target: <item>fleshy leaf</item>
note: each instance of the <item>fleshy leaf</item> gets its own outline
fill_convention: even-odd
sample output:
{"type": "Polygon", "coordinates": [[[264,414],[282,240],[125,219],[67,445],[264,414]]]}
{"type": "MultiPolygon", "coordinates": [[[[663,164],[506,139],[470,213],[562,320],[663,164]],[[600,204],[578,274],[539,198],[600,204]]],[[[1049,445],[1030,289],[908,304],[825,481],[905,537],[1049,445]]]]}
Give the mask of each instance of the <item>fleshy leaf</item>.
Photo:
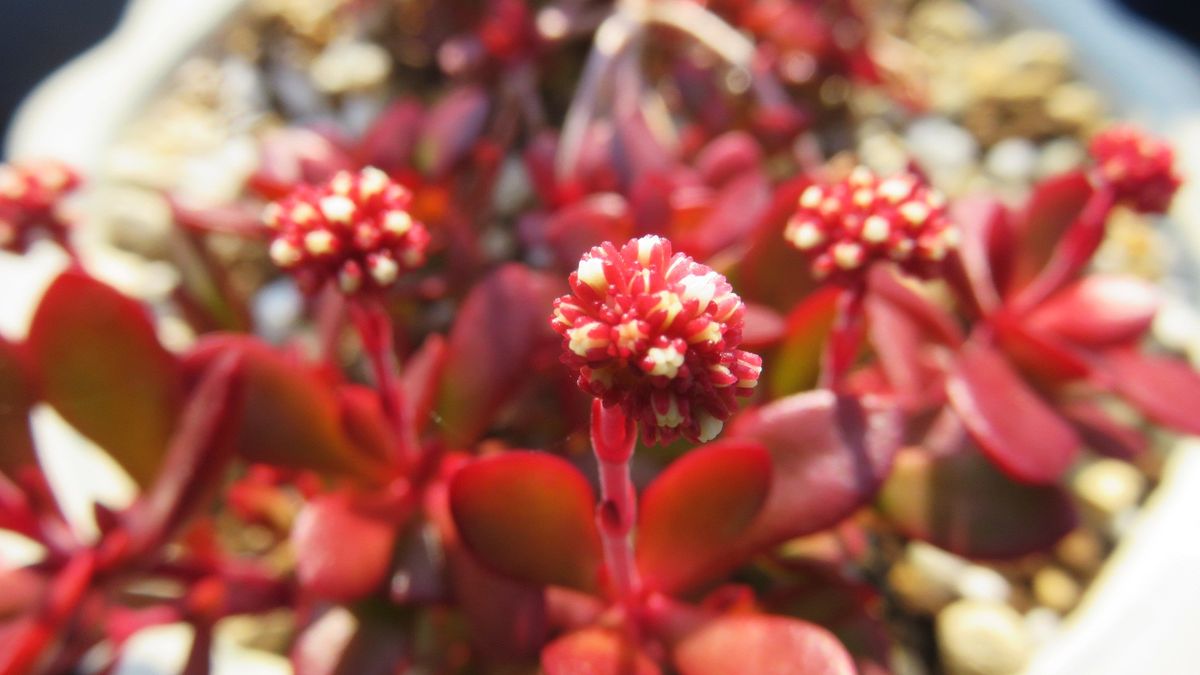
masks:
{"type": "Polygon", "coordinates": [[[758,514],[766,499],[771,480],[771,460],[766,450],[758,445],[730,444],[714,444],[694,450],[672,463],[645,491],[637,531],[637,563],[647,587],[666,592],[685,586],[695,578],[703,578],[705,570],[715,560],[719,562],[728,547],[738,539],[758,514]]]}
{"type": "Polygon", "coordinates": [[[425,117],[421,137],[417,144],[416,155],[419,166],[430,175],[436,177],[442,176],[463,157],[477,141],[484,128],[490,109],[489,99],[482,88],[471,84],[456,89],[443,96],[425,117]]]}
{"type": "Polygon", "coordinates": [[[596,589],[601,558],[600,542],[594,518],[595,495],[583,475],[565,460],[547,454],[532,452],[512,452],[475,461],[454,474],[450,486],[450,508],[457,529],[464,544],[478,559],[496,571],[526,582],[542,585],[554,584],[590,591],[596,589]]]}
{"type": "Polygon", "coordinates": [[[29,420],[29,415],[35,394],[25,361],[24,353],[14,344],[0,337],[0,472],[13,476],[19,468],[36,463],[36,459],[29,420]]]}
{"type": "Polygon", "coordinates": [[[228,335],[213,335],[200,340],[187,358],[189,367],[201,367],[228,352],[240,354],[245,362],[245,409],[238,439],[238,452],[249,461],[327,472],[347,473],[371,480],[381,480],[386,470],[376,458],[354,445],[342,426],[339,403],[329,384],[305,367],[266,344],[251,337],[228,335]]]}
{"type": "Polygon", "coordinates": [[[1033,278],[1047,264],[1057,245],[1080,213],[1093,191],[1091,183],[1082,171],[1074,171],[1041,181],[1035,187],[1022,214],[1017,218],[1018,252],[1014,288],[1018,288],[1033,278]]]}
{"type": "Polygon", "coordinates": [[[680,642],[674,649],[674,661],[681,675],[760,675],[765,672],[777,675],[854,675],[856,671],[852,658],[838,640],[825,629],[810,623],[787,617],[766,615],[732,615],[712,620],[680,642]]]}
{"type": "Polygon", "coordinates": [[[745,533],[726,549],[723,559],[707,570],[713,575],[731,569],[748,557],[769,546],[830,527],[872,499],[889,470],[893,456],[902,441],[902,416],[892,403],[873,397],[839,397],[829,391],[821,390],[786,397],[740,415],[731,426],[726,441],[760,442],[772,456],[772,479],[767,502],[745,533]]]}
{"type": "Polygon", "coordinates": [[[546,276],[512,263],[501,268],[478,283],[463,303],[450,335],[438,399],[438,409],[447,443],[454,448],[467,447],[489,427],[496,411],[517,389],[528,381],[539,347],[555,343],[556,337],[549,325],[549,309],[555,296],[556,284],[546,276]]]}
{"type": "Polygon", "coordinates": [[[1191,434],[1200,434],[1200,415],[1197,415],[1196,404],[1200,399],[1200,375],[1186,362],[1175,358],[1146,355],[1130,349],[1107,353],[1103,361],[1109,372],[1110,386],[1129,402],[1154,421],[1179,431],[1191,434]]]}
{"type": "Polygon", "coordinates": [[[401,375],[401,387],[404,394],[405,418],[411,420],[419,434],[429,422],[436,398],[439,379],[446,364],[447,345],[444,336],[433,334],[426,338],[419,349],[405,362],[401,375]]]}
{"type": "Polygon", "coordinates": [[[227,354],[214,362],[190,395],[167,451],[162,470],[130,513],[128,525],[135,549],[139,553],[149,551],[168,539],[191,515],[205,507],[205,500],[218,485],[233,454],[234,442],[243,406],[243,395],[241,363],[235,354],[227,354]]]}
{"type": "Polygon", "coordinates": [[[1061,487],[1023,484],[1009,479],[979,453],[968,448],[953,454],[935,457],[917,449],[906,450],[899,455],[892,473],[882,489],[877,504],[887,518],[906,534],[959,554],[974,558],[1011,558],[1048,548],[1075,526],[1077,517],[1069,496],[1061,487]]]}
{"type": "Polygon", "coordinates": [[[182,374],[176,359],[159,344],[151,319],[139,303],[79,271],[68,271],[59,276],[50,286],[35,313],[27,341],[43,398],[73,427],[107,451],[140,485],[146,486],[155,475],[165,453],[181,407],[183,390],[182,374]]]}
{"type": "Polygon", "coordinates": [[[1060,291],[1030,313],[1026,320],[1033,326],[1056,335],[1075,344],[1095,348],[1111,347],[1136,341],[1142,337],[1150,327],[1161,304],[1160,294],[1155,286],[1136,277],[1106,275],[1085,277],[1060,291]]]}
{"type": "Polygon", "coordinates": [[[980,342],[964,345],[947,379],[947,393],[951,404],[966,428],[988,457],[1009,475],[1024,482],[1045,484],[1057,481],[1076,459],[1080,446],[1079,439],[1069,425],[1018,376],[1001,355],[980,342]]]}
{"type": "Polygon", "coordinates": [[[1086,447],[1099,454],[1130,461],[1144,453],[1149,444],[1147,437],[1137,429],[1121,423],[1111,417],[1101,406],[1086,400],[1069,401],[1058,409],[1074,428],[1086,447]]]}
{"type": "Polygon", "coordinates": [[[649,657],[614,629],[598,628],[587,628],[562,636],[549,644],[542,650],[541,665],[545,675],[658,675],[662,671],[649,657]]]}
{"type": "Polygon", "coordinates": [[[814,292],[798,304],[787,317],[782,342],[770,361],[765,364],[764,372],[768,374],[770,390],[773,396],[777,397],[811,389],[817,384],[824,346],[828,338],[836,313],[839,289],[832,287],[827,287],[814,292]]]}
{"type": "Polygon", "coordinates": [[[345,604],[363,598],[381,587],[389,570],[397,535],[397,525],[353,504],[348,496],[340,494],[319,497],[305,505],[298,515],[291,534],[291,542],[296,554],[298,580],[302,588],[315,597],[345,604]]]}

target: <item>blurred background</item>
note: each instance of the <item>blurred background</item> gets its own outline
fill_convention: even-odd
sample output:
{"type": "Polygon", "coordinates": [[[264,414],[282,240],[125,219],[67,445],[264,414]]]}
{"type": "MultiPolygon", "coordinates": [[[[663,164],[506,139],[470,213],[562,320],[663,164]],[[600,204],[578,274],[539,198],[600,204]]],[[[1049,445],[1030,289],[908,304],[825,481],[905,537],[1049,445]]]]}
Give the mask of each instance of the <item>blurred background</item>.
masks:
{"type": "MultiPolygon", "coordinates": [[[[56,68],[96,43],[113,29],[127,0],[0,0],[0,63],[4,64],[0,71],[0,138],[6,132],[15,108],[33,87],[56,68]]],[[[1112,0],[1182,36],[1195,48],[1200,42],[1200,13],[1195,3],[1178,0],[1112,0]]]]}

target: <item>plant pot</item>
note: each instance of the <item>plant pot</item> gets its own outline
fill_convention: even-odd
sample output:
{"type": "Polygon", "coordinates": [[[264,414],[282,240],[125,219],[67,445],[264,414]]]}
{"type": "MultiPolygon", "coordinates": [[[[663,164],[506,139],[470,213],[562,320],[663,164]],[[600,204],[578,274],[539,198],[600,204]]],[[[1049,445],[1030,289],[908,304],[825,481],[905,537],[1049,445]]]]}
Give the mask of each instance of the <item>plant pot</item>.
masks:
{"type": "MultiPolygon", "coordinates": [[[[1200,622],[1200,585],[1190,580],[1200,563],[1200,542],[1190,534],[1200,530],[1200,441],[1181,441],[1173,452],[1165,479],[1062,631],[1041,648],[1027,672],[1039,674],[1082,673],[1097,675],[1137,672],[1184,673],[1200,659],[1200,646],[1192,634],[1200,622]]],[[[7,142],[10,156],[56,156],[88,170],[98,167],[119,131],[158,88],[169,72],[209,37],[240,4],[240,0],[135,0],[118,30],[100,46],[64,68],[40,87],[22,108],[7,142]],[[89,109],[89,116],[78,116],[79,109],[89,109]]],[[[995,12],[1011,13],[1018,22],[1049,26],[1070,38],[1088,77],[1128,116],[1145,117],[1175,142],[1184,173],[1200,177],[1200,65],[1191,54],[1152,28],[1139,26],[1098,0],[1064,0],[1054,3],[1003,3],[993,0],[981,3],[995,12]]],[[[1200,295],[1195,263],[1200,257],[1200,187],[1193,183],[1179,193],[1171,219],[1172,235],[1180,244],[1180,255],[1168,282],[1179,302],[1163,316],[1161,336],[1170,345],[1200,357],[1200,317],[1191,309],[1200,295]]],[[[5,325],[19,325],[26,309],[6,304],[0,307],[14,316],[5,325]]],[[[49,258],[41,264],[43,276],[48,276],[61,262],[49,258]]]]}

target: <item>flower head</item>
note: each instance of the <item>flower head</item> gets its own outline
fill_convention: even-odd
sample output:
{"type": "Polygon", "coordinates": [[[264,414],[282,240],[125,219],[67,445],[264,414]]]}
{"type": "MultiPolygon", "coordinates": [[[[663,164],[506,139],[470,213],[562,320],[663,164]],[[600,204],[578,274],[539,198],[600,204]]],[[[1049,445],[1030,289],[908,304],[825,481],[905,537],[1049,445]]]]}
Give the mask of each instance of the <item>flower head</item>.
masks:
{"type": "Polygon", "coordinates": [[[387,288],[393,284],[403,270],[415,268],[424,263],[429,236],[425,226],[414,220],[408,209],[412,200],[412,193],[376,168],[367,168],[356,174],[340,171],[328,183],[319,186],[301,185],[285,198],[267,206],[262,219],[273,232],[268,254],[274,263],[293,274],[303,289],[313,292],[329,280],[335,280],[342,291],[348,294],[387,288]]]}
{"type": "Polygon", "coordinates": [[[1174,152],[1167,144],[1129,125],[1119,125],[1108,128],[1094,137],[1088,149],[1097,166],[1097,179],[1115,191],[1117,198],[1143,213],[1164,213],[1182,180],[1173,170],[1174,152]]]}
{"type": "Polygon", "coordinates": [[[749,394],[756,384],[761,370],[761,357],[736,348],[740,345],[745,306],[722,275],[682,253],[672,254],[670,242],[657,236],[644,236],[619,247],[607,242],[586,252],[569,281],[572,292],[555,300],[552,325],[563,338],[564,362],[572,369],[582,390],[602,399],[605,405],[619,405],[629,417],[639,422],[646,443],[668,442],[681,435],[695,442],[705,442],[715,437],[736,408],[736,396],[749,394]]]}
{"type": "Polygon", "coordinates": [[[810,185],[800,196],[795,213],[786,225],[785,238],[795,247],[812,258],[812,272],[818,278],[847,283],[860,278],[872,263],[882,260],[893,261],[908,273],[923,277],[935,276],[947,254],[958,245],[959,232],[946,215],[944,198],[912,175],[902,175],[881,179],[862,166],[856,168],[842,181],[828,185],[810,185]]]}
{"type": "Polygon", "coordinates": [[[75,172],[64,164],[53,160],[40,160],[0,165],[0,248],[21,252],[28,244],[33,231],[40,227],[48,229],[52,236],[61,237],[64,225],[55,212],[60,201],[79,186],[80,178],[75,172]]]}

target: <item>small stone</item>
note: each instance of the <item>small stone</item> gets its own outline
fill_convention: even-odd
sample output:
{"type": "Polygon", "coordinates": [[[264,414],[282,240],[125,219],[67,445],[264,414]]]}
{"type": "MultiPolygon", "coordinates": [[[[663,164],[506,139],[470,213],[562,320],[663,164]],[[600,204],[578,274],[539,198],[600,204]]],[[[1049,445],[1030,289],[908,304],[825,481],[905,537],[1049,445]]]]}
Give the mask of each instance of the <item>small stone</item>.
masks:
{"type": "Polygon", "coordinates": [[[906,139],[909,149],[920,164],[933,173],[961,171],[975,162],[979,149],[975,138],[966,130],[947,119],[939,117],[927,117],[914,122],[907,130],[906,139]]]}
{"type": "Polygon", "coordinates": [[[965,570],[956,583],[956,590],[963,598],[984,601],[1003,602],[1007,601],[1011,594],[1011,587],[1008,581],[997,571],[980,565],[971,565],[965,570]]]}
{"type": "Polygon", "coordinates": [[[1039,155],[1036,171],[1036,177],[1041,178],[1067,172],[1075,169],[1082,165],[1086,157],[1086,152],[1079,142],[1074,139],[1065,137],[1049,141],[1043,146],[1039,155]]]}
{"type": "Polygon", "coordinates": [[[893,565],[888,574],[888,584],[901,603],[912,612],[927,615],[933,615],[957,598],[953,587],[941,579],[931,578],[910,561],[903,560],[893,565]]]}
{"type": "Polygon", "coordinates": [[[1061,613],[1067,613],[1078,603],[1081,591],[1079,584],[1073,577],[1060,567],[1054,566],[1047,566],[1035,574],[1033,580],[1033,588],[1035,597],[1040,604],[1061,613]]]}
{"type": "Polygon", "coordinates": [[[1099,569],[1103,561],[1104,553],[1104,545],[1099,535],[1092,530],[1082,528],[1073,531],[1064,537],[1055,547],[1055,553],[1059,561],[1075,572],[1086,575],[1092,575],[1099,569]]]}
{"type": "Polygon", "coordinates": [[[1071,82],[1059,86],[1049,93],[1046,100],[1046,111],[1049,117],[1069,129],[1079,132],[1087,132],[1103,122],[1105,109],[1102,97],[1093,89],[1077,82],[1071,82]]]}
{"type": "Polygon", "coordinates": [[[1073,490],[1085,506],[1105,523],[1122,512],[1136,507],[1146,487],[1146,478],[1132,465],[1116,459],[1100,459],[1085,467],[1076,474],[1071,482],[1073,490]]]}
{"type": "Polygon", "coordinates": [[[997,178],[1006,181],[1017,183],[1027,182],[1036,169],[1039,157],[1038,152],[1033,143],[1027,139],[1021,138],[1008,138],[994,145],[988,153],[985,162],[987,170],[997,178]]]}
{"type": "Polygon", "coordinates": [[[936,631],[938,644],[944,666],[948,675],[1007,675],[1019,672],[1027,664],[1031,651],[1031,642],[1021,615],[1005,604],[976,600],[960,600],[945,608],[936,619],[936,631]]]}
{"type": "Polygon", "coordinates": [[[1056,637],[1061,629],[1062,620],[1059,614],[1053,610],[1046,607],[1035,607],[1027,612],[1024,617],[1025,626],[1031,642],[1036,649],[1048,643],[1056,637]]]}
{"type": "Polygon", "coordinates": [[[390,55],[381,47],[372,43],[362,42],[339,42],[331,45],[314,59],[310,67],[310,74],[315,85],[322,91],[332,94],[337,94],[368,89],[384,82],[391,72],[392,64],[390,55]]]}

